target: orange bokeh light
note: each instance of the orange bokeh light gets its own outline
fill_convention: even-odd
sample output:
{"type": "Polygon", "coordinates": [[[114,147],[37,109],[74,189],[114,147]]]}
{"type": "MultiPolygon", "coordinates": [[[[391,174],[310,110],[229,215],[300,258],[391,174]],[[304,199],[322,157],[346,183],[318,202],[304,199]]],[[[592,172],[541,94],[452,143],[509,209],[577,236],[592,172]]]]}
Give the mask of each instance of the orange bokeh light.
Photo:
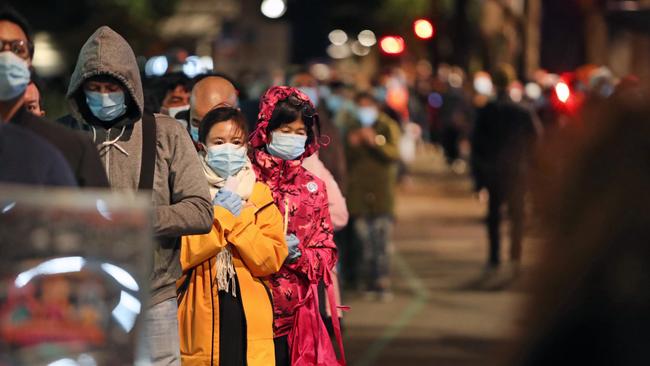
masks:
{"type": "Polygon", "coordinates": [[[381,39],[380,44],[381,49],[384,53],[394,55],[399,54],[403,52],[405,48],[405,43],[403,38],[399,36],[386,36],[381,39]]]}
{"type": "Polygon", "coordinates": [[[435,30],[431,22],[425,19],[419,19],[414,22],[414,31],[417,36],[422,39],[430,39],[434,36],[435,30]]]}

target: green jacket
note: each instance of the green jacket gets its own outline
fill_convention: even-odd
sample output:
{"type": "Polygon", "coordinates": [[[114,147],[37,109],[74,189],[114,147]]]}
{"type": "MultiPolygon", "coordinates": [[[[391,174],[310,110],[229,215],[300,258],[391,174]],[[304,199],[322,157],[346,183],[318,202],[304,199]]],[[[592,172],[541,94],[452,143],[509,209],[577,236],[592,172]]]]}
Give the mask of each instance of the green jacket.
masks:
{"type": "MultiPolygon", "coordinates": [[[[348,171],[348,183],[346,191],[346,197],[349,211],[351,216],[363,216],[394,215],[394,200],[397,177],[398,162],[400,158],[398,145],[401,133],[398,123],[385,114],[380,112],[377,122],[372,127],[377,135],[376,144],[372,146],[364,145],[350,146],[346,137],[346,156],[348,171]]],[[[345,121],[346,136],[362,127],[360,123],[354,116],[345,121]]]]}

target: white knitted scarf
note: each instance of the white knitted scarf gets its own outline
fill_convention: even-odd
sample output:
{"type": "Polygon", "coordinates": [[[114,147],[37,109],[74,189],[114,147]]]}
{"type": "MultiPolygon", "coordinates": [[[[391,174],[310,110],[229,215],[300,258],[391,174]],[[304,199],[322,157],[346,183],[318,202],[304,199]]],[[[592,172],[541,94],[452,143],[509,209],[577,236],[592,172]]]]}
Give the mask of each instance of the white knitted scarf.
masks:
{"type": "MultiPolygon", "coordinates": [[[[252,193],[256,180],[256,176],[252,168],[252,164],[248,158],[244,167],[233,177],[226,179],[219,176],[211,169],[204,158],[202,162],[204,173],[210,185],[210,194],[213,199],[222,188],[229,188],[236,193],[245,201],[249,199],[252,193]]],[[[233,297],[236,297],[236,283],[235,278],[236,274],[233,262],[231,248],[231,244],[227,244],[216,256],[216,274],[215,278],[219,289],[231,293],[233,297]]]]}

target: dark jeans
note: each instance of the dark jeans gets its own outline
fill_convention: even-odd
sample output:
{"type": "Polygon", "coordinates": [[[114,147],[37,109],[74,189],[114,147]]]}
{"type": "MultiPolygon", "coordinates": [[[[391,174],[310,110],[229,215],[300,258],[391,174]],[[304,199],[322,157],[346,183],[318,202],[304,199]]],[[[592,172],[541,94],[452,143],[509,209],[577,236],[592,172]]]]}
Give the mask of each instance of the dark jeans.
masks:
{"type": "Polygon", "coordinates": [[[500,254],[501,240],[500,229],[502,218],[502,208],[505,204],[510,221],[510,261],[518,263],[521,259],[522,246],[524,223],[524,189],[506,189],[502,187],[488,187],[489,197],[487,222],[489,241],[489,264],[492,266],[498,266],[500,262],[500,254]]]}
{"type": "Polygon", "coordinates": [[[457,128],[452,126],[448,126],[443,128],[441,135],[441,142],[447,162],[450,164],[460,157],[459,141],[460,137],[460,132],[457,128]]]}

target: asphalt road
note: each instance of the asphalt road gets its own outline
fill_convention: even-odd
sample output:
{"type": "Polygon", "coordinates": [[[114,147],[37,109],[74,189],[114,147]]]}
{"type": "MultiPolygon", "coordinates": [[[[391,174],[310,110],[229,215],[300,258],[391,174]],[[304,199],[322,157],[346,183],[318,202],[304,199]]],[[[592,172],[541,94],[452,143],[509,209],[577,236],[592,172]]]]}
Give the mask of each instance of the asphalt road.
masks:
{"type": "MultiPolygon", "coordinates": [[[[409,178],[400,187],[397,202],[397,220],[393,239],[392,274],[394,298],[390,303],[371,300],[356,292],[345,292],[343,303],[352,307],[345,317],[345,342],[348,364],[355,366],[382,365],[390,366],[431,365],[487,365],[498,364],[499,357],[508,352],[512,341],[523,327],[520,320],[525,298],[525,276],[535,254],[534,240],[524,241],[524,258],[523,275],[515,278],[507,267],[495,274],[485,274],[484,264],[487,253],[487,240],[483,223],[485,208],[472,193],[468,176],[453,173],[446,168],[439,154],[430,152],[420,158],[412,168],[409,178]]],[[[504,248],[508,248],[507,239],[504,248]]]]}

